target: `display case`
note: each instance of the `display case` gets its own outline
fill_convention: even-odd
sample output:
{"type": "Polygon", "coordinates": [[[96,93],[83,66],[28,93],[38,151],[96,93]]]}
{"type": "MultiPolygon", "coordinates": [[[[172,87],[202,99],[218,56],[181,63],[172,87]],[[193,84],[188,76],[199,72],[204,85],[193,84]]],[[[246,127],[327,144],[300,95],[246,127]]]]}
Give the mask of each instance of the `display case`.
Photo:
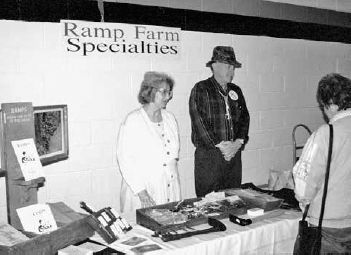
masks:
{"type": "Polygon", "coordinates": [[[213,201],[209,204],[201,203],[201,198],[186,199],[181,201],[173,202],[146,208],[138,209],[136,211],[136,220],[138,224],[154,231],[166,228],[179,228],[190,227],[208,222],[208,217],[219,219],[227,218],[229,214],[240,215],[246,214],[247,210],[253,208],[262,208],[265,212],[279,208],[283,201],[270,195],[251,190],[235,189],[231,189],[229,190],[225,190],[225,198],[218,201],[213,201]],[[239,197],[239,200],[230,198],[239,197]]]}

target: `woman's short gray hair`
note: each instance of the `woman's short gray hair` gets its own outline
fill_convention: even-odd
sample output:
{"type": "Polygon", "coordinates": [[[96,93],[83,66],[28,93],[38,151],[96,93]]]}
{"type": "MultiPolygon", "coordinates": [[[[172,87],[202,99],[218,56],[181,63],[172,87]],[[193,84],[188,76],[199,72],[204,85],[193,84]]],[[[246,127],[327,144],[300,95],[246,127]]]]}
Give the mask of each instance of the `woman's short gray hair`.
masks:
{"type": "Polygon", "coordinates": [[[147,104],[153,102],[154,100],[157,89],[159,89],[161,84],[165,82],[169,85],[170,89],[170,91],[172,91],[174,86],[174,81],[170,76],[165,73],[152,71],[151,71],[144,73],[144,78],[141,84],[141,86],[138,95],[138,99],[139,103],[143,104],[147,104]]]}

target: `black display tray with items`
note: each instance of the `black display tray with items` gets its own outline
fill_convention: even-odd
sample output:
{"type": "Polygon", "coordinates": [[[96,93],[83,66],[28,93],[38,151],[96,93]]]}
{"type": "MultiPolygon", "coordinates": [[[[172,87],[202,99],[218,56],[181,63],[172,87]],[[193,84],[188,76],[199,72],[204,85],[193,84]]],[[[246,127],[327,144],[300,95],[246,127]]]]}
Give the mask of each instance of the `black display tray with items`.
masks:
{"type": "Polygon", "coordinates": [[[180,229],[186,227],[190,227],[202,224],[207,223],[209,217],[217,219],[229,218],[229,214],[240,215],[246,214],[247,210],[253,208],[262,208],[265,212],[279,208],[283,200],[269,195],[251,190],[233,189],[223,191],[225,194],[225,198],[209,202],[200,198],[193,198],[140,209],[136,209],[136,220],[138,224],[154,231],[159,231],[163,229],[180,229]]]}

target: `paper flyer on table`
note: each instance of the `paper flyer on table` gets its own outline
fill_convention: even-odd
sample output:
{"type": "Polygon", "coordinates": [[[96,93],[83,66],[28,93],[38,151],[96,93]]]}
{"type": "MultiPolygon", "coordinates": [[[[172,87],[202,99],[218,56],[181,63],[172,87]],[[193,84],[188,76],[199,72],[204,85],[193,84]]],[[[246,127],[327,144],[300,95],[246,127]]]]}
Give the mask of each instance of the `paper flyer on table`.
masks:
{"type": "Polygon", "coordinates": [[[49,205],[45,204],[35,204],[29,206],[16,209],[18,215],[21,222],[22,226],[25,231],[32,232],[38,234],[48,233],[57,229],[57,225],[49,205]]]}
{"type": "Polygon", "coordinates": [[[18,161],[24,177],[25,181],[27,181],[44,176],[44,174],[41,162],[36,148],[34,142],[33,137],[28,139],[19,140],[15,141],[11,141],[13,147],[18,161]]]}
{"type": "Polygon", "coordinates": [[[132,233],[134,234],[128,234],[124,236],[123,236],[118,240],[110,244],[109,243],[109,247],[127,254],[155,254],[153,253],[161,250],[166,248],[165,247],[145,236],[136,234],[132,233]]]}

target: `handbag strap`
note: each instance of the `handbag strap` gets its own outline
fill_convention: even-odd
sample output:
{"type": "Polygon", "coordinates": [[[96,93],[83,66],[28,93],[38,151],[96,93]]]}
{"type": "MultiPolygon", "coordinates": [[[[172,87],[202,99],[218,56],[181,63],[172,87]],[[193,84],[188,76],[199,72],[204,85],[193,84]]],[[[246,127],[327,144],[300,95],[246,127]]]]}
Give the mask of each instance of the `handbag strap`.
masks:
{"type": "Polygon", "coordinates": [[[306,219],[310,204],[307,204],[305,207],[305,209],[303,213],[302,221],[306,221],[304,220],[306,219]]]}
{"type": "Polygon", "coordinates": [[[329,143],[329,147],[328,156],[327,167],[325,177],[324,189],[323,193],[321,209],[319,221],[318,228],[321,228],[322,224],[323,216],[324,216],[325,202],[327,194],[328,185],[330,169],[331,160],[333,143],[333,127],[330,123],[329,125],[330,132],[329,143]]]}
{"type": "MultiPolygon", "coordinates": [[[[327,193],[329,177],[330,168],[332,152],[333,140],[333,127],[330,123],[329,125],[329,129],[330,131],[329,142],[328,155],[326,171],[325,178],[323,194],[322,199],[321,210],[319,220],[318,228],[321,229],[323,217],[324,215],[325,204],[327,193]]],[[[306,206],[304,211],[302,220],[304,221],[307,216],[308,211],[310,206],[310,204],[306,205],[306,206]]]]}

